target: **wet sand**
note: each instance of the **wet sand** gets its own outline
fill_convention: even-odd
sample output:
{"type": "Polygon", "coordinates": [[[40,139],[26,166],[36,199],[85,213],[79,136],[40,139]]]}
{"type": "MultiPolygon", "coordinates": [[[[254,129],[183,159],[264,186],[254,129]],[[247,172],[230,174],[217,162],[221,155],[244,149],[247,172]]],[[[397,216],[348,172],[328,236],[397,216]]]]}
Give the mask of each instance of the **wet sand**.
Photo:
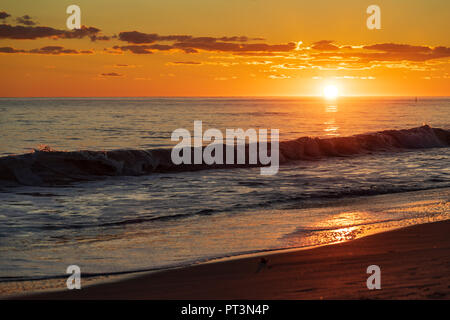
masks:
{"type": "Polygon", "coordinates": [[[123,280],[84,287],[80,290],[68,290],[23,296],[20,298],[31,299],[450,299],[450,220],[413,226],[377,234],[347,242],[310,249],[262,255],[257,257],[243,258],[199,265],[138,276],[123,280]],[[365,283],[370,275],[365,272],[369,265],[378,265],[381,269],[381,290],[368,290],[365,283]],[[261,264],[262,257],[267,261],[261,264]]]}

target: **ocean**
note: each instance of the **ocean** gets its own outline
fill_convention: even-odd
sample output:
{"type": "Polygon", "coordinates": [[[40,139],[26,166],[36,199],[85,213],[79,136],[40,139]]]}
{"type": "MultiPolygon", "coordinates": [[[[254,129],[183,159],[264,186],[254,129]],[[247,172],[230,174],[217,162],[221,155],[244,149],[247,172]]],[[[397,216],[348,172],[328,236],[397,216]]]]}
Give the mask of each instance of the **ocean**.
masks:
{"type": "Polygon", "coordinates": [[[450,98],[444,98],[340,98],[334,102],[312,97],[306,98],[0,98],[0,282],[64,277],[68,265],[78,265],[84,275],[104,275],[163,269],[238,255],[282,249],[309,247],[354,239],[368,234],[419,223],[450,219],[450,98]],[[203,128],[279,129],[281,165],[276,176],[262,176],[259,168],[250,166],[217,168],[207,166],[176,168],[168,162],[174,129],[184,128],[192,132],[195,119],[203,121],[203,128]]]}

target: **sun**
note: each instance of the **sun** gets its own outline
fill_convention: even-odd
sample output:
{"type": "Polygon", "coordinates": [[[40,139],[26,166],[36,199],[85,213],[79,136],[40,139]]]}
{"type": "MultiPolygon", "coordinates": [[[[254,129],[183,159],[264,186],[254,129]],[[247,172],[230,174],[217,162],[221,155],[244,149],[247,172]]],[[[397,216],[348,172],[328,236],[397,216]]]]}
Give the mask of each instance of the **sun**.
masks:
{"type": "Polygon", "coordinates": [[[323,92],[323,96],[327,99],[335,99],[337,98],[339,93],[338,94],[338,89],[336,86],[332,85],[328,85],[324,87],[323,92]]]}

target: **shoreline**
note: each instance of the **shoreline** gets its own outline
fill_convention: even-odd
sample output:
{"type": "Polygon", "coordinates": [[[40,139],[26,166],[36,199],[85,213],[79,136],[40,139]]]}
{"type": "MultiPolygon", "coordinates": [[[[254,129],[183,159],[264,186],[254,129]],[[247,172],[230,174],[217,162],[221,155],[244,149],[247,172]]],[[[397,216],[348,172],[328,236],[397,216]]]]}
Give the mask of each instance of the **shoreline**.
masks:
{"type": "Polygon", "coordinates": [[[83,287],[79,290],[52,291],[3,297],[7,299],[206,299],[210,300],[221,299],[374,299],[450,299],[450,220],[415,225],[375,234],[345,242],[310,248],[287,249],[276,252],[253,253],[250,257],[234,256],[193,265],[160,271],[128,275],[83,287]],[[381,265],[382,290],[368,290],[366,286],[367,277],[366,268],[373,264],[381,265]],[[262,257],[268,260],[266,265],[260,263],[262,257]]]}

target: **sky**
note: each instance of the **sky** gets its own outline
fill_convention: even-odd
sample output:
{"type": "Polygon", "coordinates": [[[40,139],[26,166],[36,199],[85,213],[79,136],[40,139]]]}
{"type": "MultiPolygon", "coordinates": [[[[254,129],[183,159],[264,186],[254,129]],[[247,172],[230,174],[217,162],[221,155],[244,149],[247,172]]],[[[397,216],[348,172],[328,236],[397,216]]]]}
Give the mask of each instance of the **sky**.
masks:
{"type": "Polygon", "coordinates": [[[309,96],[320,95],[325,87],[332,85],[338,88],[340,96],[449,96],[450,80],[450,1],[446,0],[317,0],[313,1],[291,0],[130,0],[97,0],[59,1],[3,0],[0,6],[0,97],[173,96],[309,96]],[[69,30],[66,25],[67,17],[66,8],[74,3],[81,8],[81,30],[69,30]],[[369,30],[365,24],[369,15],[365,10],[374,3],[381,8],[381,29],[369,30]]]}

